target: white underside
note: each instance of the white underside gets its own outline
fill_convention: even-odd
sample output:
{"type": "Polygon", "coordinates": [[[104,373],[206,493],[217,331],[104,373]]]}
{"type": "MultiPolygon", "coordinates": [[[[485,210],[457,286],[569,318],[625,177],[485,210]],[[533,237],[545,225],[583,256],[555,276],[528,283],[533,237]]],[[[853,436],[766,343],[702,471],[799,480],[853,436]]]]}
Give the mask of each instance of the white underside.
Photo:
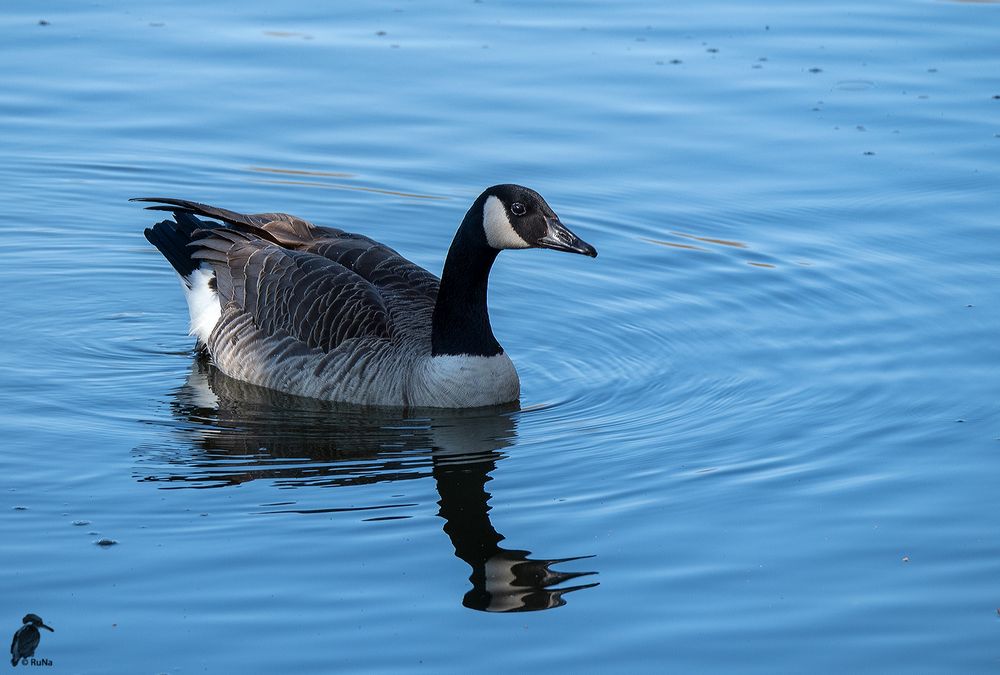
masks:
{"type": "Polygon", "coordinates": [[[518,399],[520,392],[519,380],[512,362],[505,353],[488,357],[464,355],[433,356],[421,360],[411,378],[408,397],[410,405],[453,408],[487,406],[510,402],[518,399]]]}
{"type": "Polygon", "coordinates": [[[202,265],[182,281],[189,310],[190,318],[189,334],[196,336],[201,343],[206,344],[211,333],[217,324],[221,316],[221,304],[217,292],[210,287],[209,282],[214,277],[214,273],[207,265],[202,265]]]}
{"type": "Polygon", "coordinates": [[[416,407],[463,408],[491,406],[519,400],[520,386],[516,369],[506,353],[488,357],[463,355],[431,356],[429,341],[397,342],[374,338],[346,340],[330,353],[317,349],[303,349],[301,343],[290,336],[265,336],[243,315],[225,314],[207,342],[215,365],[228,376],[260,386],[304,397],[364,405],[416,407]]]}

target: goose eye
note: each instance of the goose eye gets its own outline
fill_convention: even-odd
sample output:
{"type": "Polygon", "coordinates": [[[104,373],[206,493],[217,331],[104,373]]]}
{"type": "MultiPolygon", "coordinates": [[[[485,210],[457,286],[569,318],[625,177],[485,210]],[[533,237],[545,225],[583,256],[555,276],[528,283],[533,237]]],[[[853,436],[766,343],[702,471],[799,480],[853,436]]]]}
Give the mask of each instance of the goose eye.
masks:
{"type": "Polygon", "coordinates": [[[513,214],[517,216],[521,216],[525,215],[526,211],[525,207],[522,203],[518,202],[513,202],[510,209],[513,214]]]}

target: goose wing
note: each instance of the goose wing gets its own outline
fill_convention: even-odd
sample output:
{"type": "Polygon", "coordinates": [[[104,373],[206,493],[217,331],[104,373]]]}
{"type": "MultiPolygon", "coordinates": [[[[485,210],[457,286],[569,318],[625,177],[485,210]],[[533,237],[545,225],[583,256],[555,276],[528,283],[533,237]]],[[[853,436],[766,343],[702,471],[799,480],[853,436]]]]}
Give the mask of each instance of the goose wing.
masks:
{"type": "Polygon", "coordinates": [[[366,280],[378,289],[389,312],[405,323],[406,315],[425,310],[431,312],[436,301],[439,285],[438,277],[410,261],[391,248],[366,236],[335,228],[318,226],[295,216],[283,213],[244,214],[192,201],[168,198],[140,198],[132,201],[156,202],[149,210],[161,210],[207,217],[222,221],[237,231],[255,235],[287,249],[315,254],[339,264],[366,280]]]}
{"type": "Polygon", "coordinates": [[[226,228],[200,230],[201,237],[192,242],[192,259],[207,262],[216,273],[217,292],[226,315],[246,314],[263,335],[279,339],[289,336],[313,348],[329,352],[347,340],[362,337],[391,339],[394,334],[385,302],[375,286],[346,267],[316,254],[288,249],[249,233],[226,228]]]}

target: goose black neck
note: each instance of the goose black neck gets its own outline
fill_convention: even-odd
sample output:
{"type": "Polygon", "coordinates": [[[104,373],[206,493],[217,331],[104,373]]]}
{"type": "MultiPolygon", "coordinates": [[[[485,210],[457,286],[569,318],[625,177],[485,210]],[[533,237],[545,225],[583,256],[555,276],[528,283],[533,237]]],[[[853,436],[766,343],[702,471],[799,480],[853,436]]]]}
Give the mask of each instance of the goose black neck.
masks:
{"type": "Polygon", "coordinates": [[[453,355],[495,356],[503,351],[492,332],[487,306],[488,275],[499,251],[488,245],[482,225],[482,202],[478,199],[466,215],[453,240],[446,259],[433,316],[432,337],[432,355],[453,355]]]}

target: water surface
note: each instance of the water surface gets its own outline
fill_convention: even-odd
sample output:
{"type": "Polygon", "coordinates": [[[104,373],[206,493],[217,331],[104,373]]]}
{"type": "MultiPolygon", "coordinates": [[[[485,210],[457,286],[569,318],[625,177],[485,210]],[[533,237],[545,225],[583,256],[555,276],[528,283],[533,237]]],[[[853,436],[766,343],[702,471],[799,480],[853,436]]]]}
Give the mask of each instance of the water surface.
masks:
{"type": "Polygon", "coordinates": [[[359,8],[308,3],[193,3],[13,3],[0,19],[0,183],[5,332],[0,337],[0,534],[0,632],[33,611],[54,627],[37,652],[65,672],[454,672],[467,670],[705,672],[993,672],[1000,664],[1000,340],[1000,5],[961,2],[703,3],[374,2],[359,8]],[[141,235],[153,218],[125,200],[143,195],[184,197],[244,211],[282,211],[375,236],[436,273],[467,206],[486,185],[512,181],[538,189],[569,226],[601,251],[596,260],[539,251],[504,253],[491,276],[492,325],[523,379],[520,407],[461,413],[358,410],[279,397],[222,378],[193,354],[182,293],[168,265],[141,235]]]}

